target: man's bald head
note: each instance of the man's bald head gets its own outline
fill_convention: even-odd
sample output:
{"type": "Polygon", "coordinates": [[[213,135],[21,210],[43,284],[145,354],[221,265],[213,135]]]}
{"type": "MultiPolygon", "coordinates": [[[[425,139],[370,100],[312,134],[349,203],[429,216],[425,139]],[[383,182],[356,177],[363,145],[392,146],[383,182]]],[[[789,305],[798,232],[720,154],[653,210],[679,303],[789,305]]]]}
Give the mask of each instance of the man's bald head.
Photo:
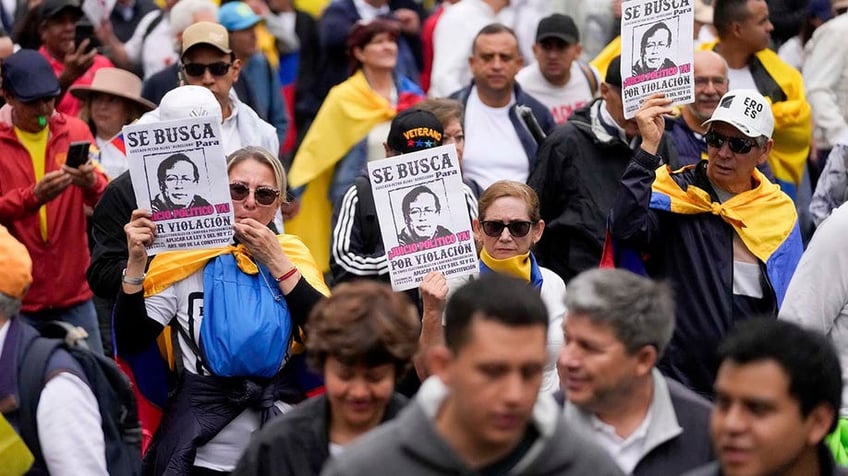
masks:
{"type": "Polygon", "coordinates": [[[688,111],[700,123],[710,118],[713,112],[718,105],[719,100],[728,90],[728,66],[723,57],[712,51],[697,51],[694,55],[695,102],[687,106],[688,111]]]}

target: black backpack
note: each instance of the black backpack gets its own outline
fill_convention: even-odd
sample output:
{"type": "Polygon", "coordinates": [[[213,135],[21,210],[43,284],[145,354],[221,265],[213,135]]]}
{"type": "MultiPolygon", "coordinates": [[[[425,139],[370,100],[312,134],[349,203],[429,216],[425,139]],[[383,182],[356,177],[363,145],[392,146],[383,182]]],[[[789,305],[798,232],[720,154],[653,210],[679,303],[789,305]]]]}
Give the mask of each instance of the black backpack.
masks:
{"type": "Polygon", "coordinates": [[[65,322],[52,321],[41,332],[42,336],[23,342],[24,348],[18,375],[18,384],[20,396],[20,435],[36,459],[34,467],[46,468],[40,446],[36,421],[36,411],[44,384],[48,362],[53,353],[59,351],[67,352],[83,371],[86,380],[98,402],[99,411],[101,415],[105,446],[107,468],[110,475],[133,476],[141,474],[141,432],[136,401],[130,381],[113,360],[89,350],[84,340],[75,327],[65,322]]]}

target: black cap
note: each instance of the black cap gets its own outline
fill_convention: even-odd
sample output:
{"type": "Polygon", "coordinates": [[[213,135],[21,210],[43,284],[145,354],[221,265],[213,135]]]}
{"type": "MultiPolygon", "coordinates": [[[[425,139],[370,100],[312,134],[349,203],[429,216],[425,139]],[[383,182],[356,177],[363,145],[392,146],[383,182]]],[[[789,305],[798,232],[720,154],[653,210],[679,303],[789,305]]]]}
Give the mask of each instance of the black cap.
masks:
{"type": "Polygon", "coordinates": [[[444,133],[442,124],[433,113],[419,109],[407,109],[399,114],[393,119],[387,139],[387,146],[394,151],[403,154],[438,146],[442,146],[444,133]]]}
{"type": "Polygon", "coordinates": [[[557,38],[569,44],[575,44],[579,43],[579,31],[573,19],[569,16],[557,13],[544,18],[539,23],[537,29],[535,42],[539,43],[543,40],[549,38],[557,38]]]}
{"type": "Polygon", "coordinates": [[[79,0],[45,0],[40,4],[39,9],[40,19],[44,20],[55,16],[65,9],[72,9],[80,18],[83,14],[79,0]]]}
{"type": "Polygon", "coordinates": [[[612,86],[620,88],[622,87],[621,66],[621,60],[620,56],[616,56],[609,64],[604,81],[606,83],[612,86]]]}
{"type": "Polygon", "coordinates": [[[21,49],[4,60],[2,68],[2,87],[12,94],[17,99],[24,102],[29,102],[48,97],[58,96],[61,91],[60,85],[54,72],[47,59],[37,51],[26,49],[21,49]]]}

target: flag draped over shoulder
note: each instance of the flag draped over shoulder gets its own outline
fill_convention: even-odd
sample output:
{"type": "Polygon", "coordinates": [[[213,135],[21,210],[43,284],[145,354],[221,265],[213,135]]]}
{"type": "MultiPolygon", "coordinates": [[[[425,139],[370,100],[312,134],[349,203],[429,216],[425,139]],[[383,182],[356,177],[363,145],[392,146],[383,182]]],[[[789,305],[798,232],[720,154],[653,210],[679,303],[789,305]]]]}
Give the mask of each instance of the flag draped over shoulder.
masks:
{"type": "Polygon", "coordinates": [[[375,125],[392,120],[397,112],[423,99],[423,93],[414,83],[402,77],[399,83],[397,108],[393,107],[387,100],[372,90],[361,69],[347,80],[331,89],[295,156],[288,177],[291,189],[307,186],[301,198],[301,207],[297,216],[285,224],[287,233],[298,235],[312,252],[321,270],[329,270],[329,243],[332,206],[327,196],[336,165],[352,147],[364,139],[375,125]]]}
{"type": "MultiPolygon", "coordinates": [[[[122,355],[120,349],[116,349],[122,367],[133,380],[139,403],[139,413],[142,423],[145,449],[160,422],[170,388],[170,373],[176,369],[171,327],[166,327],[151,347],[143,352],[131,355],[122,355]]],[[[243,245],[237,245],[200,250],[180,251],[160,253],[151,261],[144,285],[145,297],[157,294],[177,282],[202,269],[212,258],[231,252],[235,257],[240,269],[250,275],[259,271],[243,245]]],[[[305,245],[297,237],[285,234],[277,236],[280,246],[310,285],[327,297],[330,292],[323,279],[323,275],[305,245]]],[[[292,340],[292,353],[302,353],[302,346],[292,340]]],[[[303,359],[293,359],[286,365],[303,364],[303,359]]],[[[303,388],[309,394],[312,388],[303,388]]]]}

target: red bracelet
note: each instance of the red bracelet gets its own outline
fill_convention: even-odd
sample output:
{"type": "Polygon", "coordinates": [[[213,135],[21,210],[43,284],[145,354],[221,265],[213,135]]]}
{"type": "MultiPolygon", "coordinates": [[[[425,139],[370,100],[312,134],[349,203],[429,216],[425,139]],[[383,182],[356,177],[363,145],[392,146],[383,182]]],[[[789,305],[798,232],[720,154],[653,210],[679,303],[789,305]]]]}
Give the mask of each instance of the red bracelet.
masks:
{"type": "Polygon", "coordinates": [[[295,267],[290,270],[281,276],[275,279],[279,283],[280,283],[286,280],[291,277],[296,273],[298,272],[298,269],[295,267]]]}

